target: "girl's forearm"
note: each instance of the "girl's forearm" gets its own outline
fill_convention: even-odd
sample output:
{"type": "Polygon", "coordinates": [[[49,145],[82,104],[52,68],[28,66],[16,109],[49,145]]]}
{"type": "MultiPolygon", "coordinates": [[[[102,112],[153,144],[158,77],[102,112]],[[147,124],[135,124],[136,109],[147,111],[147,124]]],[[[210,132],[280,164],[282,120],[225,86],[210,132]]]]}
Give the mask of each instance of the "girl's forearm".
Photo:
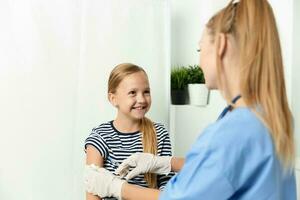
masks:
{"type": "MultiPolygon", "coordinates": [[[[94,146],[88,145],[86,151],[86,164],[93,164],[100,167],[103,167],[104,163],[104,161],[103,157],[101,157],[97,149],[96,150],[94,146]]],[[[86,200],[101,200],[101,198],[100,197],[87,192],[86,193],[86,200]]]]}
{"type": "Polygon", "coordinates": [[[130,184],[126,183],[124,183],[122,187],[122,199],[125,200],[142,200],[140,199],[147,200],[158,200],[159,196],[159,190],[155,189],[146,188],[130,184]]]}
{"type": "Polygon", "coordinates": [[[172,157],[171,164],[171,170],[175,172],[179,172],[183,166],[185,161],[185,159],[183,158],[176,157],[172,157]]]}
{"type": "MultiPolygon", "coordinates": [[[[141,200],[139,199],[148,200],[158,200],[160,191],[156,189],[151,189],[138,186],[126,183],[124,183],[122,187],[122,199],[125,200],[141,200]]],[[[184,158],[172,157],[171,162],[171,167],[172,171],[176,172],[180,171],[184,164],[185,160],[184,158]]]]}

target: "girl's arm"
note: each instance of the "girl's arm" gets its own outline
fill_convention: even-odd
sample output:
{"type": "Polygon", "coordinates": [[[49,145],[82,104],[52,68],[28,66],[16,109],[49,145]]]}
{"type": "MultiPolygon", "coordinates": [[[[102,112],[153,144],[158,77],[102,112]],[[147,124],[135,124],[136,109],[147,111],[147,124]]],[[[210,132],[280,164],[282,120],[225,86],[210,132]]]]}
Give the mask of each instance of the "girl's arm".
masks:
{"type": "MultiPolygon", "coordinates": [[[[139,199],[148,200],[158,200],[160,191],[156,189],[151,189],[138,186],[126,183],[124,183],[122,187],[122,199],[125,200],[141,200],[139,199]]],[[[182,158],[172,157],[171,164],[172,171],[176,172],[180,171],[184,164],[185,160],[186,159],[182,158]]]]}
{"type": "Polygon", "coordinates": [[[146,188],[130,184],[126,183],[124,183],[122,187],[122,199],[125,200],[142,200],[140,199],[147,200],[158,200],[160,191],[156,189],[154,189],[146,188]]]}
{"type": "Polygon", "coordinates": [[[171,162],[171,170],[175,172],[179,172],[183,166],[185,161],[185,159],[183,158],[176,157],[172,157],[171,162]]]}
{"type": "MultiPolygon", "coordinates": [[[[91,145],[88,145],[86,149],[86,164],[90,165],[91,164],[95,164],[96,166],[103,167],[104,163],[103,157],[99,154],[99,152],[96,148],[91,145]]],[[[86,200],[101,200],[101,198],[100,197],[87,192],[86,193],[86,200]]]]}

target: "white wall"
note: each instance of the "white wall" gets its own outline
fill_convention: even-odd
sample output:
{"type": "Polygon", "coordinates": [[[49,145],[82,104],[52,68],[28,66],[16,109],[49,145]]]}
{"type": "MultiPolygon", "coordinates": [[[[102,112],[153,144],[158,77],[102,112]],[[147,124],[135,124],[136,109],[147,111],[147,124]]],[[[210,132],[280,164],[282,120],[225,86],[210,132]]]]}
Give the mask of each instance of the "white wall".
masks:
{"type": "Polygon", "coordinates": [[[0,199],[14,200],[21,198],[25,200],[42,199],[71,199],[72,191],[73,178],[72,163],[72,141],[74,129],[76,75],[75,70],[78,62],[79,21],[79,2],[69,0],[65,1],[31,1],[17,0],[15,1],[2,1],[0,8],[0,92],[1,96],[0,101],[0,156],[1,160],[0,169],[0,199]]]}
{"type": "Polygon", "coordinates": [[[281,44],[283,59],[285,70],[285,74],[286,86],[288,98],[290,104],[291,106],[292,90],[292,65],[293,43],[293,24],[294,26],[293,11],[294,11],[293,2],[295,0],[287,0],[283,2],[279,0],[269,0],[274,12],[277,23],[278,28],[281,42],[281,44]]]}
{"type": "Polygon", "coordinates": [[[149,75],[153,98],[152,111],[148,114],[154,121],[163,122],[168,126],[169,79],[167,79],[169,72],[169,26],[168,19],[169,8],[167,0],[160,1],[138,0],[95,0],[85,1],[79,0],[55,1],[37,0],[32,1],[20,0],[2,2],[0,9],[0,95],[0,156],[1,160],[0,169],[0,199],[11,200],[21,199],[28,200],[54,200],[65,199],[69,200],[84,199],[84,191],[82,185],[82,172],[85,155],[83,149],[84,140],[88,135],[93,127],[103,122],[113,119],[115,111],[107,101],[106,96],[107,79],[112,67],[120,62],[133,62],[144,67],[149,75]]]}
{"type": "Polygon", "coordinates": [[[172,67],[180,66],[181,65],[198,64],[199,62],[197,48],[198,50],[198,42],[200,39],[201,35],[206,23],[211,16],[229,1],[223,0],[213,0],[209,1],[201,0],[188,0],[184,1],[180,0],[171,0],[171,57],[172,67]]]}
{"type": "Polygon", "coordinates": [[[188,105],[172,105],[170,110],[171,114],[170,123],[171,127],[171,131],[175,136],[175,143],[174,154],[178,156],[185,156],[185,155],[202,131],[204,128],[215,121],[222,110],[225,106],[225,103],[220,95],[218,91],[212,91],[210,94],[210,101],[208,105],[204,107],[200,107],[188,105]]]}

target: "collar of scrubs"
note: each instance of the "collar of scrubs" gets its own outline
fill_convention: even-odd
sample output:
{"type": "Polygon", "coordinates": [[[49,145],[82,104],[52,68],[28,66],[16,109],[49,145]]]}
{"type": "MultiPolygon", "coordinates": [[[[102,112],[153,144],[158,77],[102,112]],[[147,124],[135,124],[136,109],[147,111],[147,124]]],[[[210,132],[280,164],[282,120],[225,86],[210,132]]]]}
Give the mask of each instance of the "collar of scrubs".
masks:
{"type": "Polygon", "coordinates": [[[241,97],[241,95],[238,95],[232,99],[231,104],[224,108],[224,109],[220,115],[219,116],[217,120],[219,120],[223,118],[229,111],[233,109],[233,106],[232,105],[236,103],[241,97]]]}

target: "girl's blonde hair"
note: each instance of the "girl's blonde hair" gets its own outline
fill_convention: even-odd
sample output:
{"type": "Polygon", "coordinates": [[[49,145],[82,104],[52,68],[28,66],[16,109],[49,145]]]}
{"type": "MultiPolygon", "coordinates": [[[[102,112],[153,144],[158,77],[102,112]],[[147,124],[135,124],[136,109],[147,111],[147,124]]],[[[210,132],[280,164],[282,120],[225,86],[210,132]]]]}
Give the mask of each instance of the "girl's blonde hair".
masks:
{"type": "MultiPolygon", "coordinates": [[[[108,84],[108,94],[111,93],[115,93],[119,85],[124,78],[129,75],[139,72],[143,72],[146,76],[147,78],[147,75],[143,68],[140,67],[136,65],[129,63],[124,63],[117,65],[112,71],[109,77],[108,84]]],[[[156,133],[153,122],[149,119],[145,117],[141,120],[140,124],[140,128],[142,133],[142,141],[144,152],[151,153],[155,155],[157,154],[157,140],[156,133]]],[[[147,173],[146,175],[145,173],[145,179],[148,184],[150,188],[157,188],[157,175],[151,173],[147,173]]]]}
{"type": "MultiPolygon", "coordinates": [[[[274,15],[272,9],[267,0],[241,0],[237,3],[231,2],[223,9],[210,19],[207,25],[208,31],[211,36],[218,47],[220,43],[218,35],[220,33],[228,34],[232,35],[236,43],[239,56],[240,84],[241,95],[246,103],[259,117],[270,130],[275,146],[277,154],[284,165],[288,169],[293,167],[294,161],[295,151],[293,135],[293,124],[292,115],[288,105],[285,85],[283,64],[279,36],[274,15]],[[262,113],[256,111],[257,108],[261,108],[262,113]]],[[[218,72],[218,81],[221,82],[220,76],[221,66],[221,58],[217,55],[216,59],[218,72]]]]}

